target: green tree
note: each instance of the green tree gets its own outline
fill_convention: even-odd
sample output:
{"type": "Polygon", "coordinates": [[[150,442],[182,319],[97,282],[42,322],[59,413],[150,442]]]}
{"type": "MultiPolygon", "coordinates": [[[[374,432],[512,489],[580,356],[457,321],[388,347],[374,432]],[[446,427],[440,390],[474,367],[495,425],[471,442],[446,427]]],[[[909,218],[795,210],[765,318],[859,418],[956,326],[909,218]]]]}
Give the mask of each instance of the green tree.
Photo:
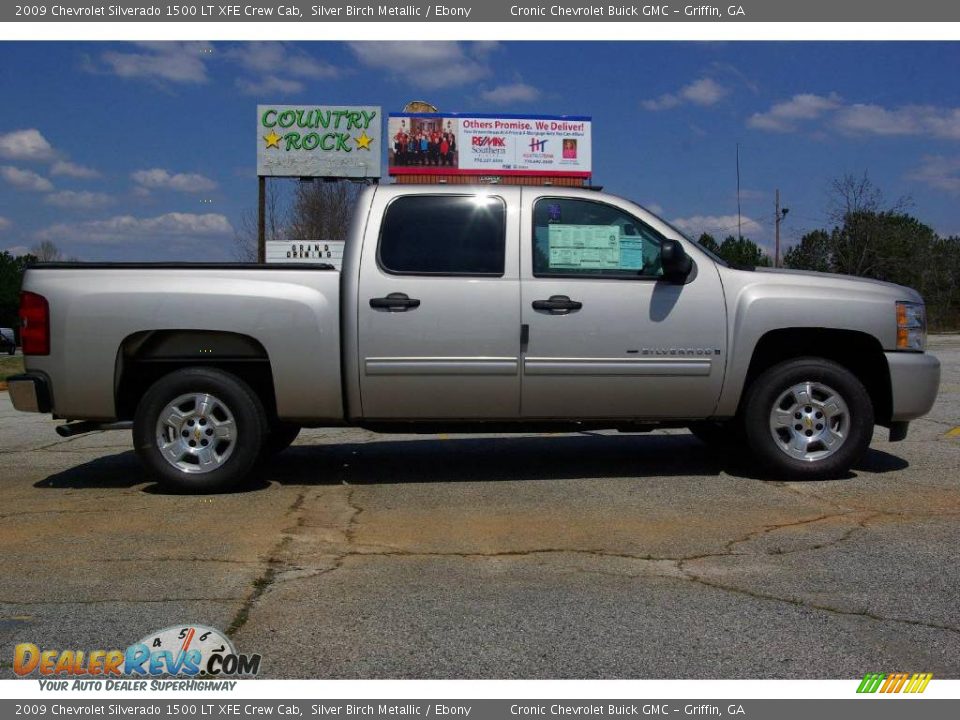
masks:
{"type": "Polygon", "coordinates": [[[18,312],[19,306],[19,295],[24,271],[28,264],[37,260],[33,255],[12,256],[8,251],[0,252],[0,327],[19,328],[18,312]]]}
{"type": "Polygon", "coordinates": [[[708,233],[702,233],[697,242],[702,246],[715,254],[719,254],[719,245],[713,236],[708,233]]]}
{"type": "Polygon", "coordinates": [[[808,270],[823,272],[830,272],[832,268],[831,261],[831,236],[823,230],[815,230],[804,235],[798,244],[788,249],[784,256],[784,266],[791,269],[808,270]]]}
{"type": "Polygon", "coordinates": [[[741,236],[737,238],[730,235],[721,243],[717,252],[722,258],[732,265],[751,268],[761,266],[767,266],[771,264],[770,259],[756,243],[745,237],[741,236]]]}

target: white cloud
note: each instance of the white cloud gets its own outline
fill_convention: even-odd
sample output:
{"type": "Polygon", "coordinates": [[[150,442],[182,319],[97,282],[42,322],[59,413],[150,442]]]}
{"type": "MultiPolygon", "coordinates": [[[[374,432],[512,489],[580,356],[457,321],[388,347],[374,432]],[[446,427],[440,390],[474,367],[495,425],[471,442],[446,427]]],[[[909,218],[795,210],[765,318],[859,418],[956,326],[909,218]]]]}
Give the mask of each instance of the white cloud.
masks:
{"type": "Polygon", "coordinates": [[[54,149],[39,130],[31,128],[13,131],[0,135],[0,157],[16,160],[39,161],[49,160],[55,157],[54,149]]]}
{"type": "Polygon", "coordinates": [[[940,108],[932,106],[906,106],[890,109],[871,104],[853,104],[840,109],[834,120],[836,127],[845,133],[854,134],[897,135],[921,135],[954,140],[960,139],[960,108],[940,108]]]}
{"type": "Polygon", "coordinates": [[[662,94],[659,98],[642,101],[642,105],[646,110],[657,111],[669,109],[685,104],[693,104],[701,106],[709,106],[718,102],[729,92],[726,88],[710,78],[701,78],[683,86],[678,92],[662,94]]]}
{"type": "Polygon", "coordinates": [[[924,136],[952,140],[960,140],[960,108],[910,105],[890,108],[875,104],[846,103],[835,92],[829,95],[799,94],[786,101],[774,104],[768,111],[754,114],[748,119],[748,125],[758,129],[776,132],[791,132],[799,130],[804,122],[823,121],[824,127],[849,135],[900,136],[924,136]]]}
{"type": "Polygon", "coordinates": [[[691,103],[703,106],[708,106],[714,104],[727,94],[727,90],[712,79],[708,78],[702,78],[684,87],[680,93],[681,97],[691,103]]]}
{"type": "Polygon", "coordinates": [[[254,42],[241,44],[227,52],[228,57],[238,63],[249,75],[236,80],[237,87],[246,94],[263,95],[271,93],[282,94],[292,94],[302,91],[305,87],[304,80],[316,80],[333,78],[339,75],[339,69],[294,46],[281,42],[254,42]]]}
{"type": "Polygon", "coordinates": [[[541,96],[541,91],[537,88],[521,81],[500,85],[489,90],[482,91],[480,94],[481,99],[490,104],[503,105],[513,103],[526,103],[538,100],[541,96]]]}
{"type": "Polygon", "coordinates": [[[406,41],[365,41],[348,43],[350,48],[361,62],[368,67],[388,72],[396,78],[415,87],[431,89],[468,85],[488,76],[490,72],[486,59],[492,48],[487,44],[469,45],[453,41],[410,42],[406,41]]]}
{"type": "Polygon", "coordinates": [[[148,218],[139,218],[127,215],[100,220],[77,223],[58,223],[35,233],[36,240],[64,241],[95,244],[117,244],[155,240],[171,240],[225,236],[232,233],[233,229],[228,219],[222,214],[167,213],[159,216],[148,218]]]}
{"type": "Polygon", "coordinates": [[[179,173],[173,174],[164,169],[158,168],[136,171],[130,176],[139,186],[149,189],[165,189],[193,193],[210,191],[217,187],[217,183],[203,175],[192,173],[179,173]]]}
{"type": "Polygon", "coordinates": [[[4,231],[9,228],[12,224],[10,220],[0,215],[0,231],[4,231]]]}
{"type": "Polygon", "coordinates": [[[302,92],[304,88],[304,83],[298,80],[271,75],[267,75],[257,79],[241,78],[236,79],[236,86],[243,94],[264,96],[269,95],[289,95],[302,92]]]}
{"type": "Polygon", "coordinates": [[[753,114],[748,121],[749,126],[759,129],[777,132],[789,132],[795,130],[799,121],[810,120],[818,118],[829,111],[836,109],[841,105],[841,98],[833,92],[828,96],[823,96],[812,94],[796,94],[789,100],[775,104],[766,112],[753,114]]]}
{"type": "MultiPolygon", "coordinates": [[[[50,162],[50,173],[55,176],[66,176],[85,179],[98,177],[99,173],[95,170],[66,160],[65,154],[57,151],[37,128],[28,128],[0,134],[0,157],[15,160],[33,162],[50,162]]],[[[21,176],[20,181],[28,185],[32,183],[21,176]]],[[[32,185],[39,185],[34,179],[32,185]]],[[[18,180],[11,180],[15,185],[18,180]]]]}
{"type": "Polygon", "coordinates": [[[104,72],[124,78],[141,78],[183,84],[202,84],[208,81],[206,61],[212,57],[213,46],[205,42],[156,42],[137,43],[138,52],[107,51],[100,54],[98,63],[92,63],[88,68],[94,72],[104,72]]]}
{"type": "Polygon", "coordinates": [[[479,57],[488,55],[501,48],[503,44],[499,41],[475,41],[471,47],[471,51],[474,55],[479,57]]]}
{"type": "Polygon", "coordinates": [[[937,189],[953,194],[960,194],[960,156],[956,157],[935,156],[929,155],[923,157],[921,164],[908,175],[908,179],[920,182],[937,189]]]}
{"type": "Polygon", "coordinates": [[[40,192],[49,192],[53,190],[54,186],[49,180],[34,172],[17,168],[12,166],[2,166],[0,169],[0,176],[10,184],[20,189],[29,191],[40,192]]]}
{"type": "Polygon", "coordinates": [[[664,212],[664,208],[659,204],[655,202],[648,203],[644,203],[642,206],[649,211],[655,215],[662,216],[664,212]]]}
{"type": "Polygon", "coordinates": [[[25,246],[20,245],[7,248],[6,251],[7,252],[14,257],[30,254],[30,249],[25,246]]]}
{"type": "Polygon", "coordinates": [[[105,206],[113,202],[113,198],[107,194],[98,192],[78,191],[66,190],[50,194],[45,197],[44,202],[48,204],[63,208],[68,208],[91,209],[105,206]]]}
{"type": "Polygon", "coordinates": [[[100,173],[94,169],[64,160],[57,160],[51,167],[50,171],[53,176],[66,176],[75,178],[88,179],[100,177],[100,173]]]}
{"type": "MultiPolygon", "coordinates": [[[[684,218],[678,218],[671,220],[672,224],[695,238],[705,232],[714,236],[718,241],[722,241],[728,234],[736,236],[738,227],[738,215],[697,215],[684,218]]],[[[741,216],[741,224],[742,234],[747,237],[760,235],[764,229],[759,223],[750,217],[741,216]]]]}

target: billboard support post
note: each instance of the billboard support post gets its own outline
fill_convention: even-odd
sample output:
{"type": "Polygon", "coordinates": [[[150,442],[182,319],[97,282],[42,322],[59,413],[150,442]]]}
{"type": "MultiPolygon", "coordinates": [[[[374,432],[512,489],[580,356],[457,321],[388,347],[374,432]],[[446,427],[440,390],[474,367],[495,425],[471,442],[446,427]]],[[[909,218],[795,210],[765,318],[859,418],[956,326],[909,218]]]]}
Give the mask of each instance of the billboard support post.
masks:
{"type": "Polygon", "coordinates": [[[266,195],[266,177],[262,175],[258,175],[258,219],[257,262],[261,264],[265,263],[266,258],[265,217],[266,195]]]}

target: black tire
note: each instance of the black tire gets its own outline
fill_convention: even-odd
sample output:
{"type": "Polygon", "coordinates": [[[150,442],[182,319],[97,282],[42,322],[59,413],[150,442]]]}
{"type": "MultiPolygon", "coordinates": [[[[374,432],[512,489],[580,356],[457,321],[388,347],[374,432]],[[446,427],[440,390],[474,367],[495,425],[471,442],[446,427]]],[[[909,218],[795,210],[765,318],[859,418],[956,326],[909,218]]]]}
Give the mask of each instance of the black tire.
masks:
{"type": "Polygon", "coordinates": [[[742,422],[736,418],[720,420],[708,420],[696,421],[689,424],[688,428],[695,437],[713,450],[725,452],[743,449],[747,444],[742,422]]]}
{"type": "MultiPolygon", "coordinates": [[[[748,389],[743,412],[745,432],[749,446],[755,457],[767,471],[778,479],[805,480],[833,479],[844,475],[863,456],[872,438],[874,423],[874,410],[869,394],[855,375],[837,363],[818,357],[803,357],[778,364],[763,372],[748,389]],[[779,443],[771,426],[771,416],[778,399],[792,388],[808,382],[814,383],[814,403],[799,412],[816,410],[818,402],[829,402],[820,387],[832,389],[846,405],[846,412],[837,418],[837,429],[841,430],[840,417],[845,418],[842,427],[842,441],[834,451],[814,437],[809,459],[792,456],[781,447],[789,446],[790,436],[818,434],[819,425],[803,425],[806,420],[797,418],[796,433],[782,427],[779,443]],[[818,458],[816,454],[831,453],[818,458]]],[[[782,408],[795,401],[789,395],[782,408]]],[[[817,422],[811,414],[809,423],[817,422]]]]}
{"type": "Polygon", "coordinates": [[[295,441],[301,430],[301,426],[296,424],[281,421],[277,421],[271,425],[270,432],[265,441],[263,452],[265,456],[271,456],[276,455],[284,451],[295,441]]]}
{"type": "MultiPolygon", "coordinates": [[[[250,387],[238,377],[212,368],[195,367],[175,371],[161,378],[150,387],[139,403],[134,422],[133,436],[136,451],[141,460],[162,485],[175,490],[200,493],[220,491],[239,486],[254,467],[265,441],[269,426],[262,404],[250,387]],[[210,471],[180,469],[165,457],[160,447],[161,441],[159,427],[162,412],[179,397],[193,394],[212,396],[217,402],[211,413],[199,412],[200,419],[182,425],[183,432],[198,433],[196,442],[210,448],[213,457],[222,458],[212,464],[210,471]],[[233,434],[231,440],[219,440],[211,431],[221,425],[231,426],[233,434]],[[200,428],[204,418],[208,413],[211,419],[200,428]],[[220,445],[224,450],[217,455],[220,445]]],[[[199,413],[195,410],[182,410],[190,406],[188,401],[177,410],[191,417],[199,413]]],[[[174,431],[175,441],[180,442],[179,434],[174,431]]],[[[178,452],[171,441],[172,453],[178,452]]],[[[192,463],[181,462],[185,468],[192,463]]]]}

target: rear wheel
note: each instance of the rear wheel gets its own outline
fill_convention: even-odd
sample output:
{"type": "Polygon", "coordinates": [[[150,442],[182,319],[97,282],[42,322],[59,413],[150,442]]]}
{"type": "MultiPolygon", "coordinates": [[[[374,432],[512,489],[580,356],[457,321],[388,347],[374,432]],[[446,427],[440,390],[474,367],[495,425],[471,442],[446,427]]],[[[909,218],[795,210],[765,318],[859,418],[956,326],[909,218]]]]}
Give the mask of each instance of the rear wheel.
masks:
{"type": "Polygon", "coordinates": [[[871,440],[874,423],[874,413],[871,400],[864,386],[850,371],[836,363],[820,358],[801,358],[779,364],[769,369],[756,379],[749,389],[744,411],[745,430],[750,447],[759,461],[772,473],[794,479],[826,479],[840,476],[862,457],[871,440]]]}
{"type": "Polygon", "coordinates": [[[267,420],[259,398],[242,380],[226,372],[209,368],[187,368],[167,375],[152,385],[143,397],[137,409],[133,431],[136,451],[144,463],[163,485],[182,491],[208,492],[226,489],[240,484],[252,470],[263,445],[268,428],[267,420]]]}

